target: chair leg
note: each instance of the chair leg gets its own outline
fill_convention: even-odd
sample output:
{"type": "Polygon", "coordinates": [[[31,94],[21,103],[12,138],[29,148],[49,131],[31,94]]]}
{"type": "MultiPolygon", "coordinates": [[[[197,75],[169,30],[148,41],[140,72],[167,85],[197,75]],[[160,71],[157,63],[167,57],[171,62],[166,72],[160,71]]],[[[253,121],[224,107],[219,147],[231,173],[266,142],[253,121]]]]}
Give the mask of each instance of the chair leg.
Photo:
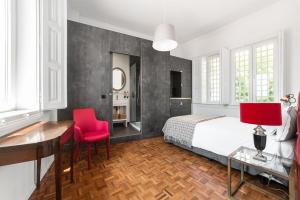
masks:
{"type": "Polygon", "coordinates": [[[94,145],[95,151],[96,156],[98,152],[97,151],[97,143],[95,141],[94,145]]]}
{"type": "Polygon", "coordinates": [[[74,162],[77,162],[77,159],[80,152],[80,145],[79,141],[76,145],[76,149],[73,155],[73,158],[74,162]]]}
{"type": "Polygon", "coordinates": [[[107,156],[107,160],[109,160],[110,146],[110,138],[107,138],[106,141],[106,150],[107,156]]]}
{"type": "Polygon", "coordinates": [[[88,168],[89,170],[91,166],[90,165],[91,159],[90,148],[90,144],[88,144],[88,168]]]}

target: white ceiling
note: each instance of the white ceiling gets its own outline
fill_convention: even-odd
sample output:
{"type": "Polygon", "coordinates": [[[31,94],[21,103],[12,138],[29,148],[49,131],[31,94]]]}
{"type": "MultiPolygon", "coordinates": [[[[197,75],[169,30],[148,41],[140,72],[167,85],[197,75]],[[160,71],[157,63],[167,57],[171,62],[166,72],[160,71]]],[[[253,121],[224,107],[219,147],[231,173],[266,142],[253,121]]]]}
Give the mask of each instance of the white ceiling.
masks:
{"type": "Polygon", "coordinates": [[[165,4],[164,0],[68,0],[69,11],[75,12],[79,16],[103,23],[109,24],[115,27],[128,30],[152,37],[156,26],[163,21],[164,5],[165,5],[166,15],[166,22],[173,24],[175,27],[178,41],[182,42],[187,41],[202,34],[212,31],[222,26],[270,5],[279,0],[165,0],[165,4]]]}

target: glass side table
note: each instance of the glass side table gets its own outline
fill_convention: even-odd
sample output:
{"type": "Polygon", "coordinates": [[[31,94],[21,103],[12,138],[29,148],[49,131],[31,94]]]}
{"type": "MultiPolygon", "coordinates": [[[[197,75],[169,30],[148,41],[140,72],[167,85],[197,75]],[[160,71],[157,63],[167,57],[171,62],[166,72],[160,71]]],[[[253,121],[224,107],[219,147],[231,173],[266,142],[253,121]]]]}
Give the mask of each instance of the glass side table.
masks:
{"type": "MultiPolygon", "coordinates": [[[[265,162],[254,159],[252,158],[257,154],[257,150],[244,147],[240,147],[228,156],[228,199],[234,199],[234,195],[245,182],[246,182],[244,178],[244,173],[245,167],[250,167],[260,172],[268,174],[273,176],[279,178],[289,181],[289,199],[296,200],[297,198],[297,175],[296,162],[290,159],[284,158],[272,154],[266,153],[262,154],[267,157],[267,161],[265,162]],[[241,171],[239,183],[236,186],[232,187],[231,179],[232,161],[237,162],[240,166],[240,171],[241,171]]],[[[264,192],[276,198],[279,197],[268,191],[264,190],[264,192]]]]}

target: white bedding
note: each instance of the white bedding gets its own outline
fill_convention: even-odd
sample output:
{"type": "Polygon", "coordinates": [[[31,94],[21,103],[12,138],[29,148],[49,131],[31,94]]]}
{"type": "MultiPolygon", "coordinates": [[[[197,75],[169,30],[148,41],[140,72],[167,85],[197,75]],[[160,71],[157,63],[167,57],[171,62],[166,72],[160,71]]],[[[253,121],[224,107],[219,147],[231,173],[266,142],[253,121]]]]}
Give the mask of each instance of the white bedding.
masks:
{"type": "MultiPolygon", "coordinates": [[[[206,150],[220,155],[227,156],[239,147],[242,146],[250,147],[255,149],[253,142],[253,128],[255,128],[255,125],[247,124],[240,122],[239,118],[227,117],[219,118],[203,122],[197,124],[195,128],[192,142],[192,146],[206,150]]],[[[267,142],[266,149],[263,151],[274,154],[287,158],[293,158],[294,154],[294,150],[295,140],[291,140],[283,142],[279,142],[275,141],[275,136],[270,133],[276,128],[272,127],[268,127],[264,126],[267,131],[267,142]]]]}

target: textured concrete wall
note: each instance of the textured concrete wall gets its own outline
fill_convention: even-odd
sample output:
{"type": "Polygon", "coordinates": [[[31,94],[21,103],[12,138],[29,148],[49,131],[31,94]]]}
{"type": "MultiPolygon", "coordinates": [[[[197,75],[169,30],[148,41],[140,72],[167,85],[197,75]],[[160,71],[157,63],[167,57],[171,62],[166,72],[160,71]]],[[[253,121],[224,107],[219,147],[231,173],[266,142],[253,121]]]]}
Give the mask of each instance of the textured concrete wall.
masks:
{"type": "Polygon", "coordinates": [[[58,111],[58,120],[72,119],[72,109],[80,107],[91,107],[95,108],[98,118],[111,121],[112,117],[112,96],[107,95],[112,91],[112,61],[111,52],[121,53],[130,55],[141,56],[141,96],[142,100],[141,104],[142,114],[142,129],[143,137],[150,137],[161,133],[161,129],[170,115],[170,67],[182,70],[188,74],[183,76],[183,83],[187,88],[183,90],[185,96],[191,97],[191,61],[173,57],[170,57],[169,52],[161,52],[155,51],[152,47],[152,42],[142,39],[98,28],[82,24],[76,22],[68,21],[68,108],[63,110],[58,111]],[[105,94],[106,98],[100,96],[105,94]]]}
{"type": "Polygon", "coordinates": [[[152,42],[144,40],[142,40],[141,45],[141,50],[142,82],[142,87],[141,91],[142,95],[142,130],[145,137],[156,135],[161,133],[161,130],[166,120],[168,119],[170,111],[169,105],[170,89],[170,83],[168,65],[169,56],[169,52],[158,52],[152,48],[152,42]]]}
{"type": "Polygon", "coordinates": [[[187,98],[193,97],[192,96],[192,61],[172,56],[170,56],[169,65],[170,70],[177,71],[182,71],[182,93],[182,97],[187,98]]]}
{"type": "MultiPolygon", "coordinates": [[[[191,98],[192,96],[192,61],[172,56],[170,57],[169,66],[170,70],[177,71],[182,71],[182,97],[185,98],[191,98]]],[[[191,114],[191,99],[170,99],[170,116],[175,116],[191,114]]]]}
{"type": "Polygon", "coordinates": [[[112,103],[109,98],[108,94],[112,85],[111,66],[111,60],[109,40],[109,31],[69,21],[68,22],[68,40],[67,45],[68,65],[67,69],[68,81],[68,105],[67,109],[58,111],[58,120],[72,119],[72,109],[80,107],[93,107],[96,111],[98,118],[110,120],[111,118],[112,103]],[[102,99],[100,94],[107,94],[106,98],[102,99]]]}

